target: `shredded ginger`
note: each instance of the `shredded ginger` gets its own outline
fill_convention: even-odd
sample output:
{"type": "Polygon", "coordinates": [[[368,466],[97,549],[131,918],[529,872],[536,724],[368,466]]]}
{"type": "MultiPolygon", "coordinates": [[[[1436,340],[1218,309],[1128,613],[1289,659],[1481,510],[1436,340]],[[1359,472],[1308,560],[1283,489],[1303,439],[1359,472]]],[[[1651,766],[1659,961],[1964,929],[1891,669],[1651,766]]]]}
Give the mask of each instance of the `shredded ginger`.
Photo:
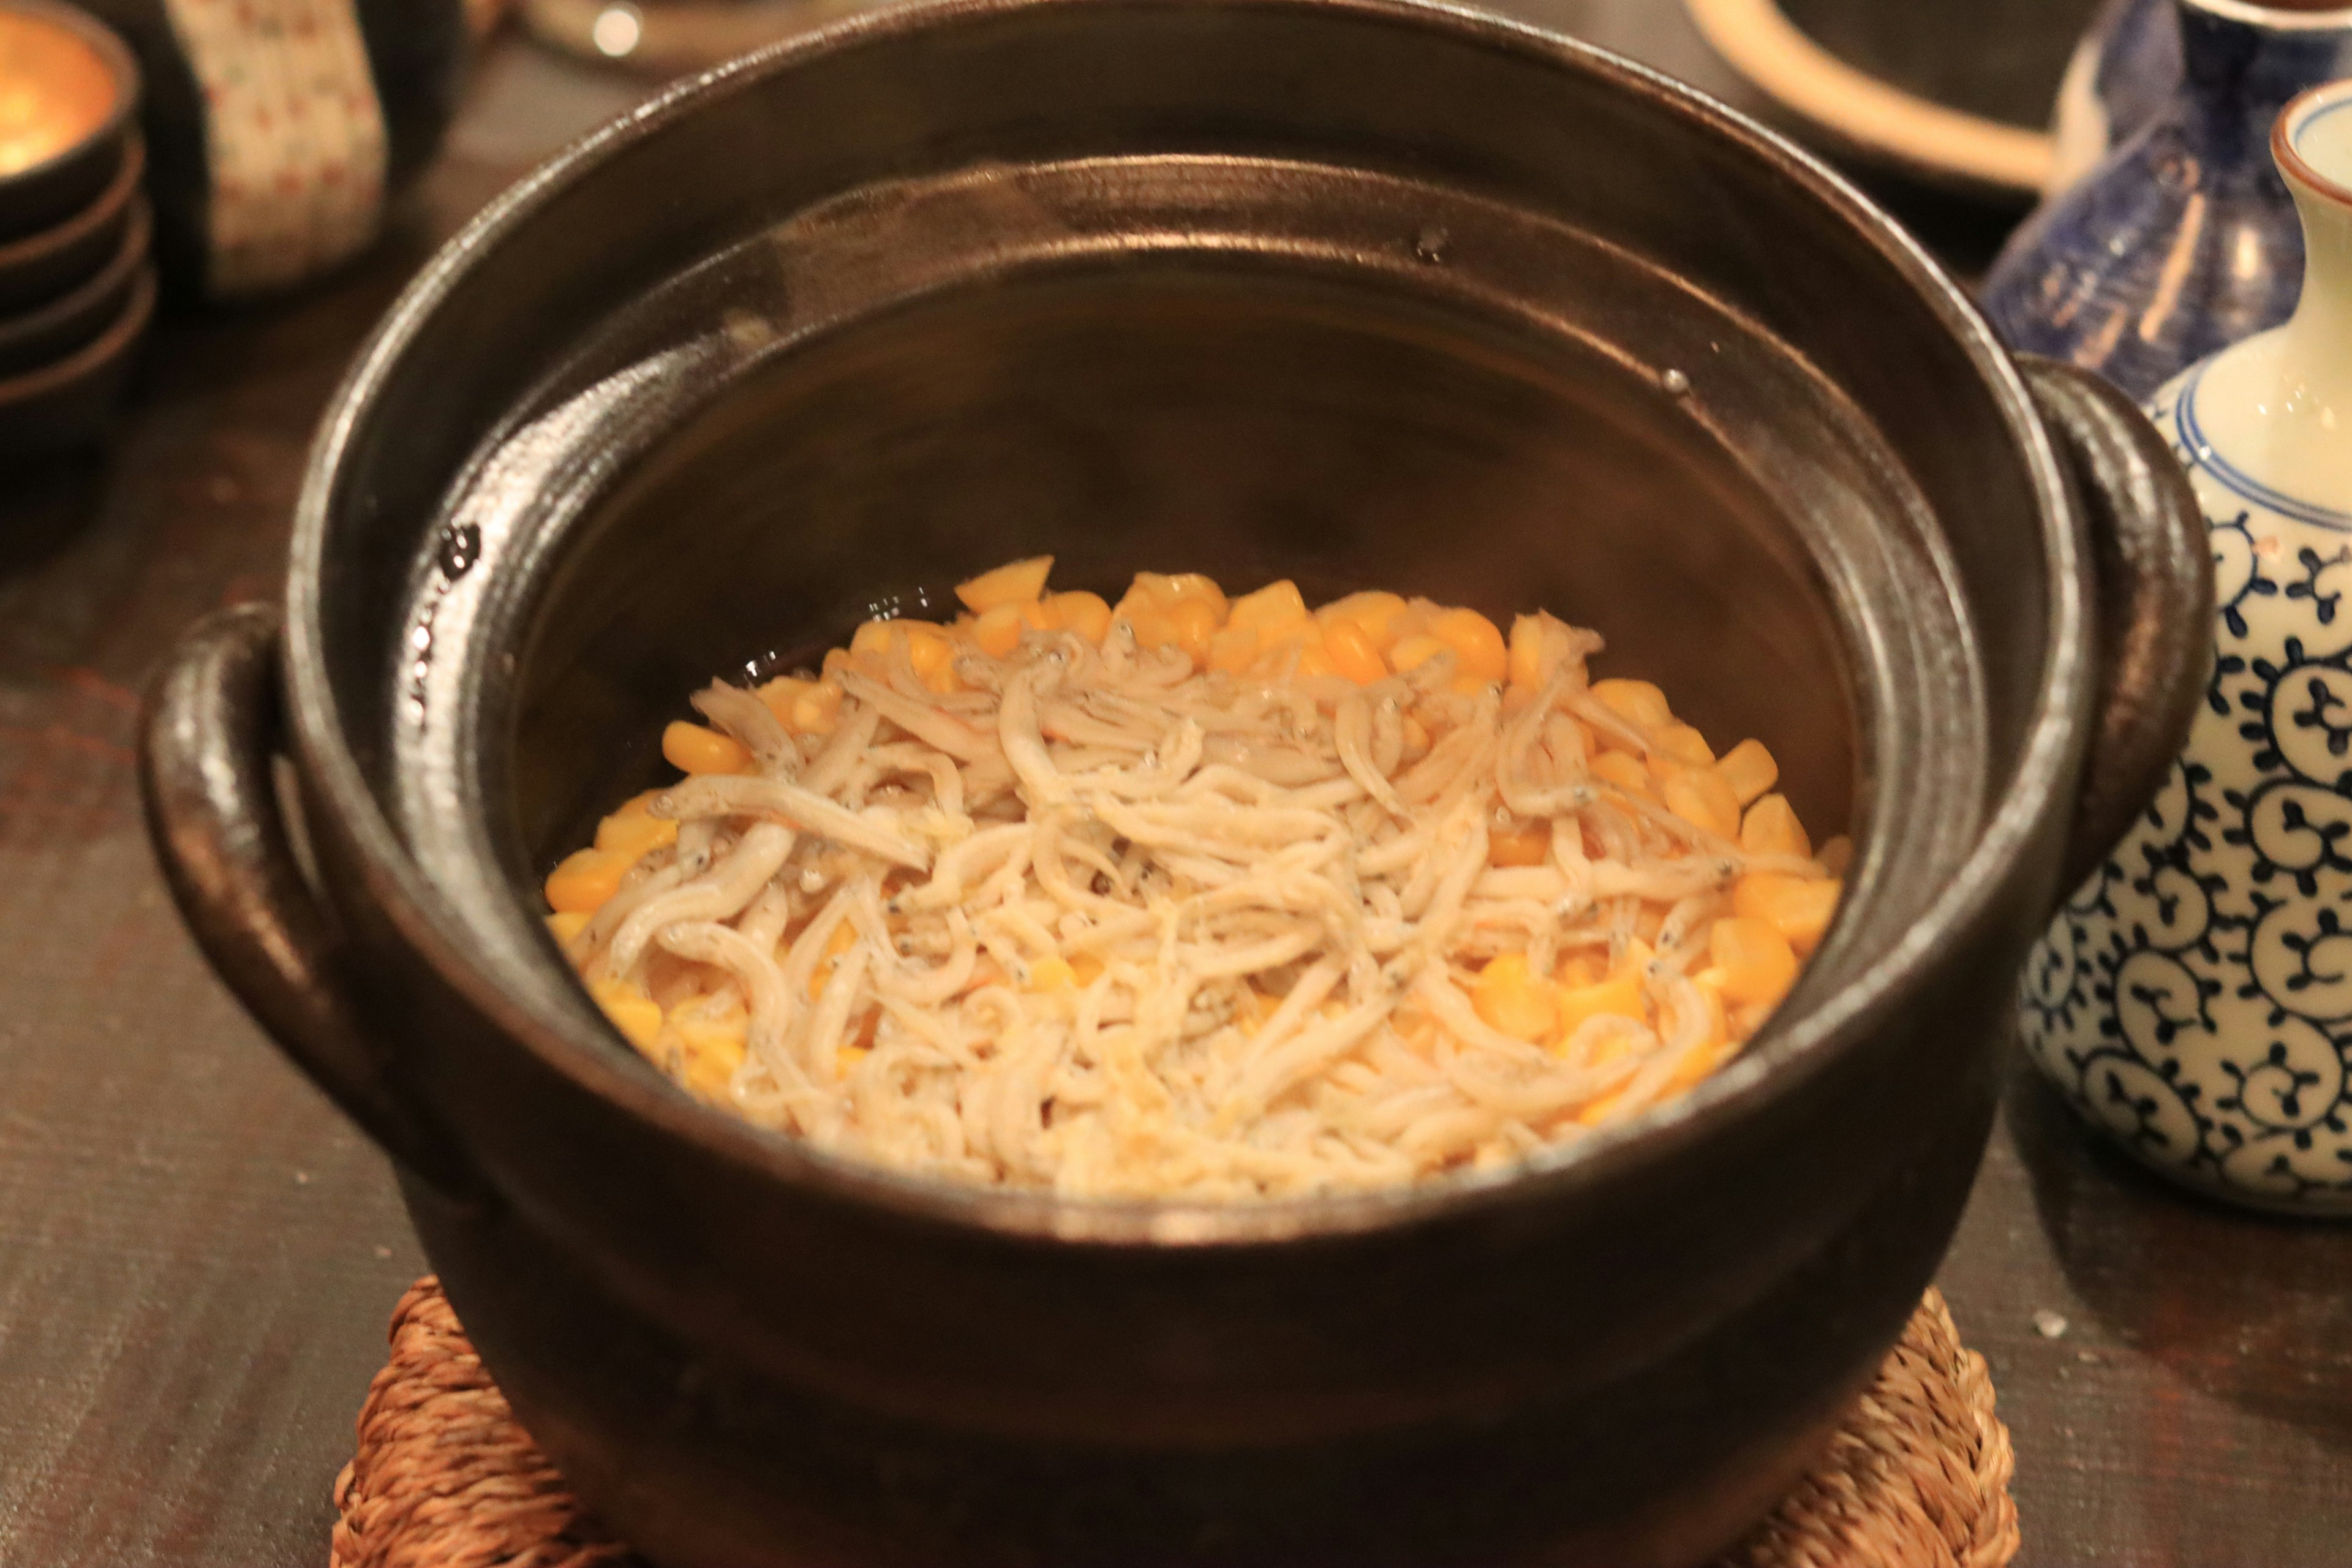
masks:
{"type": "Polygon", "coordinates": [[[958,590],[972,611],[953,625],[871,621],[817,670],[746,689],[716,683],[694,699],[706,724],[672,723],[663,752],[688,777],[626,803],[547,879],[551,927],[608,1016],[638,1050],[692,1092],[761,1125],[908,1172],[1070,1195],[1244,1199],[1372,1187],[1516,1161],[1681,1094],[1735,1055],[1781,998],[1830,922],[1844,842],[1814,852],[1754,740],[1719,758],[1648,682],[1587,679],[1601,638],[1542,614],[1518,617],[1507,637],[1479,613],[1363,593],[1310,612],[1287,581],[1232,602],[1206,577],[1142,575],[1115,608],[1093,594],[1045,592],[1051,558],[999,568],[958,590]]]}

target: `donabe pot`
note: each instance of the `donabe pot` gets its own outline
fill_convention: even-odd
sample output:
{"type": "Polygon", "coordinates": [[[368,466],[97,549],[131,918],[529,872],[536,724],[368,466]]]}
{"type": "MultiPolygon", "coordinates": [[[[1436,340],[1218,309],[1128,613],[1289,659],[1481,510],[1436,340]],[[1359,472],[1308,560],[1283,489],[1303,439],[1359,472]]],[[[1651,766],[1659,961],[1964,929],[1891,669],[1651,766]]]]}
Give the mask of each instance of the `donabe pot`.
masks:
{"type": "Polygon", "coordinates": [[[1351,0],[961,0],[884,13],[714,72],[593,136],[500,199],[421,275],[364,353],[327,416],[302,492],[285,612],[236,611],[192,635],[151,708],[146,782],[161,855],[199,940],[270,1032],[397,1160],[417,1230],[492,1373],[586,1503],[659,1563],[683,1564],[1686,1564],[1736,1537],[1791,1479],[1900,1328],[1944,1247],[1983,1147],[2011,975],[2054,898],[2146,801],[2200,691],[2210,576],[2198,517],[2158,439],[2121,400],[2054,366],[2012,364],[1952,284],[1883,216],[1804,154],[1686,89],[1567,40],[1451,11],[1351,0]],[[821,645],[877,610],[937,611],[961,575],[1048,551],[1060,584],[1115,590],[1138,567],[1423,593],[1502,616],[1541,605],[1608,635],[1607,669],[1657,679],[1717,743],[1760,735],[1807,822],[1860,843],[1847,908],[1787,1007],[1743,1059],[1678,1103],[1524,1167],[1374,1196],[1223,1207],[1074,1203],[919,1181],[829,1158],[693,1103],[614,1036],[541,930],[535,880],[619,793],[654,777],[653,736],[711,674],[821,645]],[[290,854],[270,779],[292,760],[316,875],[290,854]]]}

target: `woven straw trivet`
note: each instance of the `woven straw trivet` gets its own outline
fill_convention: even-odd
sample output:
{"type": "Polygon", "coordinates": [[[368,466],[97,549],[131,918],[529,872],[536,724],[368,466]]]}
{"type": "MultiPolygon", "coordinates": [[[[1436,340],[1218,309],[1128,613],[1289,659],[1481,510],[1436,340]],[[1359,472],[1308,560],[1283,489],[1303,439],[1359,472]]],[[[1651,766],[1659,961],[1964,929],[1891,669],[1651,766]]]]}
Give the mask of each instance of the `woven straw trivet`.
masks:
{"type": "MultiPolygon", "coordinates": [[[[432,1276],[404,1295],[392,1320],[392,1359],[373,1380],[358,1422],[358,1454],[337,1479],[330,1568],[637,1568],[630,1553],[586,1518],[492,1384],[432,1276]]],[[[1983,1358],[1963,1347],[1941,1296],[1931,1289],[1819,1466],[1719,1568],[2005,1568],[2020,1546],[2015,1510],[2008,1489],[2014,1460],[1983,1358]]]]}

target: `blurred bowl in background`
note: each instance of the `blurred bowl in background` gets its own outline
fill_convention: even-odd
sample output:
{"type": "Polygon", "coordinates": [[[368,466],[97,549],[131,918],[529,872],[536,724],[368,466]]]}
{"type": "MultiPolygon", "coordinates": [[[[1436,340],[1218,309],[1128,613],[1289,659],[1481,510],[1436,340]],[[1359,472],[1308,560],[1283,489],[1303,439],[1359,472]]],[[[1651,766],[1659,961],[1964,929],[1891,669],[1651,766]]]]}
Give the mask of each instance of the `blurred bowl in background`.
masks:
{"type": "Polygon", "coordinates": [[[66,220],[104,193],[125,157],[131,120],[139,98],[139,70],[128,49],[109,30],[79,9],[47,0],[0,0],[0,243],[10,242],[66,220]]]}
{"type": "Polygon", "coordinates": [[[113,178],[89,205],[54,225],[0,246],[0,313],[26,310],[67,293],[104,266],[115,253],[130,223],[134,196],[140,188],[145,164],[143,141],[135,132],[127,138],[113,178]]]}
{"type": "Polygon", "coordinates": [[[91,342],[120,318],[133,289],[134,279],[147,261],[151,224],[143,198],[131,205],[110,259],[63,294],[21,313],[0,317],[0,376],[15,376],[65,358],[91,342]]]}
{"type": "Polygon", "coordinates": [[[29,373],[0,380],[0,460],[12,460],[95,443],[106,436],[131,368],[135,351],[152,317],[156,296],[155,274],[152,266],[140,267],[121,313],[99,336],[68,357],[29,373]]]}
{"type": "Polygon", "coordinates": [[[2070,56],[2096,7],[2096,0],[1985,0],[1964,7],[1926,0],[1685,0],[1695,24],[1725,61],[1799,122],[1808,139],[1843,158],[2000,205],[2021,206],[2039,196],[2053,164],[2054,145],[2045,127],[2070,56]]]}

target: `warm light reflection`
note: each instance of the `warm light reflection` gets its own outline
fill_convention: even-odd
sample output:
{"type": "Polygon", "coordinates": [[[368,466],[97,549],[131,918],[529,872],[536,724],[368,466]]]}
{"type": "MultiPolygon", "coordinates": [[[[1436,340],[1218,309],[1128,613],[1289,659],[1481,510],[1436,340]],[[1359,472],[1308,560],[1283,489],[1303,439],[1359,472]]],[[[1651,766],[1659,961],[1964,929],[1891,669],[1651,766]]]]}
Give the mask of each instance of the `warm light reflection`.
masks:
{"type": "Polygon", "coordinates": [[[99,51],[68,27],[39,16],[0,9],[0,175],[13,174],[59,156],[104,124],[121,90],[99,51]]]}
{"type": "Polygon", "coordinates": [[[2263,264],[2261,237],[2256,230],[2250,227],[2241,230],[2236,237],[2231,268],[2235,277],[2243,280],[2252,280],[2262,272],[2263,264]]]}
{"type": "Polygon", "coordinates": [[[635,5],[624,3],[611,5],[600,12],[592,25],[590,36],[594,46],[604,55],[611,58],[625,57],[636,48],[642,36],[642,16],[635,5]]]}

